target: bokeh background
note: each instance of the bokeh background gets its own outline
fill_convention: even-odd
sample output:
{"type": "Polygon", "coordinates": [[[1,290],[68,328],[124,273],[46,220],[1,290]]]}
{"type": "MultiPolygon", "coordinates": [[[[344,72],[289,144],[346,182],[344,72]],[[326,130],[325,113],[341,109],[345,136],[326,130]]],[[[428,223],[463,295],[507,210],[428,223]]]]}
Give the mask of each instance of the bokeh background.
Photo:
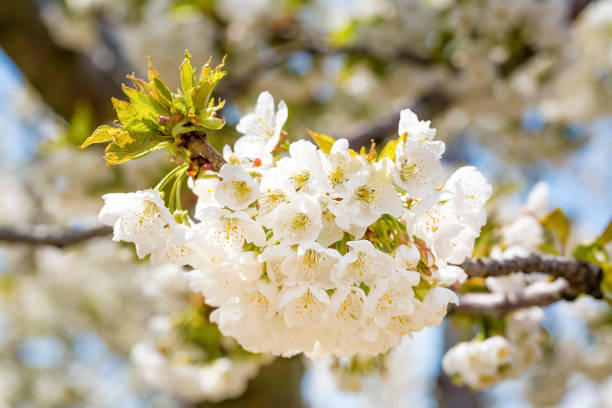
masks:
{"type": "MultiPolygon", "coordinates": [[[[140,190],[155,184],[171,166],[160,153],[112,169],[105,166],[100,149],[79,150],[78,146],[96,125],[113,121],[111,97],[122,97],[121,85],[127,74],[145,75],[148,55],[172,88],[179,84],[178,67],[187,48],[198,65],[227,56],[228,77],[221,82],[217,94],[228,101],[223,113],[228,125],[210,137],[218,149],[236,139],[235,123],[254,106],[258,93],[266,89],[289,105],[287,131],[291,140],[306,138],[308,129],[348,138],[355,148],[395,136],[400,109],[409,107],[438,129],[438,138],[447,142],[446,168],[467,164],[476,165],[497,188],[491,209],[502,220],[512,216],[537,181],[548,183],[550,208],[561,207],[572,220],[572,243],[597,236],[612,216],[612,0],[118,0],[4,0],[0,6],[0,228],[78,230],[95,226],[103,192],[140,190]]],[[[602,305],[561,303],[547,309],[546,325],[552,340],[547,360],[525,376],[478,394],[453,385],[439,370],[442,353],[459,338],[450,326],[424,330],[385,358],[384,364],[358,380],[339,374],[332,363],[247,356],[206,321],[208,311],[200,299],[189,293],[177,270],[170,267],[153,268],[137,259],[130,246],[113,243],[107,235],[67,248],[0,243],[0,407],[183,407],[187,406],[440,407],[602,407],[612,399],[612,327],[609,322],[594,332],[589,319],[602,305]],[[165,343],[165,356],[182,366],[207,367],[220,358],[251,362],[256,368],[216,367],[209,376],[222,382],[206,397],[191,394],[202,385],[189,382],[201,374],[152,364],[154,356],[133,352],[136,346],[165,343]],[[223,400],[233,385],[242,388],[254,376],[243,396],[216,404],[203,399],[223,400]]]]}

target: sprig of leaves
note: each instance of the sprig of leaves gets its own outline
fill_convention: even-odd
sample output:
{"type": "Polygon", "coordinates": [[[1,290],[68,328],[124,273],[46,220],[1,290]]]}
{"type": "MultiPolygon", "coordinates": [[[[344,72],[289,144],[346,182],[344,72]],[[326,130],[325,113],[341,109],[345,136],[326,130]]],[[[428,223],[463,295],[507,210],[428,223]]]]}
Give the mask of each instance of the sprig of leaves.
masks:
{"type": "Polygon", "coordinates": [[[203,132],[207,129],[220,130],[225,124],[225,120],[216,114],[224,106],[225,101],[216,100],[212,96],[213,91],[218,82],[226,75],[224,68],[225,59],[213,69],[209,60],[202,68],[199,77],[190,61],[191,55],[185,50],[185,59],[180,68],[181,83],[182,91],[171,92],[166,83],[148,59],[149,69],[148,82],[133,75],[127,77],[132,81],[133,89],[123,84],[123,90],[129,100],[125,101],[114,98],[112,100],[118,119],[113,126],[105,125],[100,126],[86,139],[81,148],[97,143],[108,143],[104,156],[108,165],[114,165],[142,157],[156,150],[165,148],[177,161],[189,161],[190,156],[182,141],[182,135],[192,132],[203,132]]]}

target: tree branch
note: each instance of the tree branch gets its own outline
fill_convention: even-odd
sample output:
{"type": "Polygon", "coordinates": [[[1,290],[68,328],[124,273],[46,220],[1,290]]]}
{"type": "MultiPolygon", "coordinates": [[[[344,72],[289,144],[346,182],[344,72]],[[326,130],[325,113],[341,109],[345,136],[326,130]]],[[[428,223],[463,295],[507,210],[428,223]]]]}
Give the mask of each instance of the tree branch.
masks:
{"type": "Polygon", "coordinates": [[[450,305],[448,313],[457,314],[500,315],[522,308],[537,306],[541,307],[546,306],[561,300],[572,300],[576,297],[567,294],[570,289],[567,280],[560,278],[552,282],[541,282],[535,283],[527,287],[521,292],[497,293],[470,293],[459,295],[459,305],[450,305]]]}
{"type": "Polygon", "coordinates": [[[484,278],[489,277],[500,277],[519,272],[528,273],[542,273],[557,279],[551,282],[537,282],[528,286],[522,292],[498,293],[468,293],[459,295],[459,305],[450,307],[448,313],[499,315],[521,308],[535,306],[545,306],[560,300],[574,300],[578,295],[585,294],[599,299],[603,297],[600,287],[603,276],[602,268],[585,261],[551,256],[530,255],[525,257],[518,257],[502,260],[497,260],[485,258],[465,261],[461,266],[468,276],[484,278]]]}
{"type": "Polygon", "coordinates": [[[484,258],[465,261],[461,266],[469,277],[494,277],[505,276],[516,272],[531,273],[543,273],[555,278],[563,278],[569,283],[568,295],[578,296],[580,294],[585,293],[597,298],[602,298],[600,286],[603,275],[601,267],[584,261],[551,256],[530,255],[525,257],[518,257],[502,260],[484,258]]]}
{"type": "Polygon", "coordinates": [[[594,0],[570,0],[570,4],[569,19],[572,21],[577,19],[585,8],[594,0]]]}
{"type": "Polygon", "coordinates": [[[73,229],[61,232],[50,231],[48,227],[42,227],[26,229],[18,229],[7,227],[0,227],[0,242],[28,244],[29,245],[46,245],[61,248],[89,240],[93,238],[109,235],[113,231],[112,227],[104,226],[94,227],[94,228],[78,230],[79,229],[73,229]]]}
{"type": "MultiPolygon", "coordinates": [[[[362,146],[368,146],[373,139],[377,144],[381,142],[388,136],[396,132],[400,116],[399,112],[385,116],[371,122],[366,123],[340,136],[349,140],[351,147],[358,149],[362,146]]],[[[412,104],[411,109],[418,117],[433,117],[445,110],[450,104],[451,100],[449,96],[439,90],[432,90],[419,98],[412,104]]]]}
{"type": "Polygon", "coordinates": [[[209,144],[207,136],[204,132],[195,131],[187,133],[181,135],[181,142],[191,154],[190,161],[196,163],[200,168],[205,164],[210,164],[211,170],[218,172],[226,162],[224,158],[213,146],[209,144]]]}
{"type": "Polygon", "coordinates": [[[103,122],[113,115],[113,110],[109,100],[111,96],[120,96],[121,88],[106,72],[99,69],[86,57],[76,52],[65,49],[55,44],[41,20],[39,10],[35,1],[31,0],[20,1],[0,1],[0,45],[16,64],[32,86],[39,91],[44,101],[57,113],[65,118],[69,118],[73,114],[75,101],[86,100],[91,106],[96,122],[103,122]]]}

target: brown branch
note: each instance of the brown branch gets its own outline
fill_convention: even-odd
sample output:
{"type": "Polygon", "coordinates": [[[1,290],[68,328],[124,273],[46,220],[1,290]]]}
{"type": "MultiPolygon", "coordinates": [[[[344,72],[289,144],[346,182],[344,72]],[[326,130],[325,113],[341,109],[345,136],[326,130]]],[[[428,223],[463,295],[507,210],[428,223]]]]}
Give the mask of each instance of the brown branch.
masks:
{"type": "Polygon", "coordinates": [[[576,296],[569,295],[570,287],[565,279],[560,278],[552,282],[541,282],[533,284],[527,287],[521,292],[497,293],[470,293],[459,295],[459,305],[451,305],[448,313],[459,314],[499,315],[522,308],[537,306],[541,307],[546,306],[561,300],[573,300],[576,296]]]}
{"type": "Polygon", "coordinates": [[[191,154],[190,161],[201,167],[205,164],[210,164],[210,169],[217,173],[226,162],[222,155],[211,145],[209,144],[207,136],[204,132],[195,131],[187,133],[181,135],[181,143],[191,154]]]}
{"type": "Polygon", "coordinates": [[[113,115],[112,105],[107,102],[111,96],[119,96],[122,88],[110,77],[108,72],[100,70],[86,57],[77,52],[60,47],[54,43],[47,28],[42,22],[36,0],[21,0],[19,1],[0,1],[0,46],[16,64],[32,86],[39,91],[44,101],[57,113],[65,118],[69,118],[73,114],[75,101],[84,100],[91,104],[96,123],[105,121],[113,115]]]}
{"type": "MultiPolygon", "coordinates": [[[[241,74],[233,76],[233,78],[220,85],[217,93],[221,98],[230,99],[242,91],[246,89],[261,76],[264,72],[278,67],[287,62],[295,53],[302,52],[306,52],[316,56],[326,56],[336,54],[346,54],[357,57],[381,59],[393,62],[403,62],[410,63],[421,66],[428,66],[438,62],[428,57],[409,50],[400,50],[390,55],[382,54],[375,50],[368,47],[361,46],[329,47],[318,44],[298,42],[281,45],[268,51],[264,56],[254,63],[241,74]]],[[[448,66],[452,71],[456,71],[456,67],[448,66]]]]}
{"type": "Polygon", "coordinates": [[[582,12],[593,0],[570,0],[570,3],[569,18],[571,21],[575,20],[579,17],[582,12]]]}
{"type": "MultiPolygon", "coordinates": [[[[350,131],[340,137],[348,139],[352,147],[358,149],[359,147],[369,145],[372,139],[377,143],[381,142],[388,136],[396,132],[400,116],[399,112],[382,117],[372,122],[366,123],[350,131]]],[[[411,109],[420,117],[433,117],[445,110],[450,104],[451,100],[448,95],[438,90],[434,90],[425,94],[419,98],[412,104],[411,109]]]]}
{"type": "Polygon", "coordinates": [[[29,245],[46,245],[61,248],[83,242],[93,238],[109,235],[113,231],[112,227],[104,226],[99,226],[93,228],[80,230],[73,229],[61,232],[50,231],[48,227],[31,228],[27,230],[23,228],[19,229],[7,227],[0,227],[0,242],[28,244],[29,245]]]}
{"type": "Polygon", "coordinates": [[[524,257],[518,257],[502,260],[489,259],[485,258],[465,261],[461,266],[469,277],[500,277],[519,272],[528,273],[542,273],[556,279],[551,282],[537,282],[528,286],[520,292],[500,293],[468,293],[459,295],[459,305],[450,307],[448,313],[498,315],[522,308],[534,306],[545,306],[561,300],[573,300],[581,294],[585,294],[599,299],[603,297],[600,287],[603,275],[601,267],[585,261],[550,256],[531,255],[524,257]]]}
{"type": "Polygon", "coordinates": [[[502,260],[498,260],[485,258],[465,261],[461,266],[469,277],[494,277],[505,276],[516,272],[531,273],[543,273],[555,278],[563,278],[569,283],[568,294],[576,296],[582,293],[589,294],[597,298],[603,297],[600,288],[603,273],[601,267],[581,260],[549,256],[530,255],[525,257],[518,257],[502,260]]]}

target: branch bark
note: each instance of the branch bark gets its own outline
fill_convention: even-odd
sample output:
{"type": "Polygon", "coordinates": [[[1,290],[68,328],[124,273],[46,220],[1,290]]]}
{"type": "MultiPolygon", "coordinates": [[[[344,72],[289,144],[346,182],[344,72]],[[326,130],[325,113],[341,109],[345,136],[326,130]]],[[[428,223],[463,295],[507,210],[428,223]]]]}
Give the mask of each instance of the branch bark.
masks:
{"type": "MultiPolygon", "coordinates": [[[[394,113],[357,127],[340,136],[349,140],[351,147],[358,150],[362,146],[369,145],[371,140],[380,143],[388,136],[396,132],[400,116],[400,113],[394,113]]],[[[420,117],[426,117],[430,118],[444,111],[451,104],[451,98],[446,94],[437,89],[430,92],[426,93],[418,99],[412,104],[411,109],[420,117]]]]}
{"type": "Polygon", "coordinates": [[[211,170],[218,172],[226,162],[224,158],[208,141],[207,135],[203,132],[193,131],[195,132],[186,133],[181,136],[183,144],[191,154],[190,161],[196,163],[200,168],[205,164],[210,164],[211,170]]]}
{"type": "Polygon", "coordinates": [[[112,96],[120,96],[121,88],[106,72],[99,69],[86,57],[76,52],[65,49],[55,44],[40,18],[39,10],[34,0],[21,0],[19,1],[0,1],[0,45],[16,64],[27,79],[40,93],[44,101],[57,113],[65,118],[69,118],[73,114],[75,101],[85,100],[90,103],[97,123],[104,122],[113,115],[112,105],[108,102],[112,96]]]}
{"type": "Polygon", "coordinates": [[[545,306],[561,300],[573,300],[582,293],[598,299],[603,297],[600,287],[603,276],[602,268],[586,261],[550,256],[531,255],[524,257],[518,257],[502,260],[489,259],[485,258],[465,261],[461,266],[468,276],[481,278],[506,276],[516,272],[531,273],[542,273],[556,279],[551,282],[538,282],[526,287],[522,292],[498,293],[468,293],[459,295],[459,305],[449,307],[449,313],[498,315],[522,308],[534,306],[545,306]]]}
{"type": "Polygon", "coordinates": [[[525,288],[523,292],[497,293],[470,293],[459,295],[459,305],[450,305],[448,313],[457,314],[493,315],[498,316],[522,308],[537,306],[541,307],[546,306],[561,300],[572,300],[576,297],[568,294],[570,287],[565,279],[559,278],[552,282],[543,282],[533,284],[525,288]]]}
{"type": "Polygon", "coordinates": [[[484,258],[465,261],[461,266],[469,277],[494,277],[505,276],[516,272],[531,273],[543,273],[555,278],[563,278],[568,282],[567,295],[576,297],[583,292],[597,298],[602,298],[600,286],[603,275],[601,267],[581,260],[549,256],[530,255],[525,257],[518,257],[502,260],[484,258]]]}
{"type": "Polygon", "coordinates": [[[50,231],[48,227],[41,227],[25,229],[18,229],[7,227],[0,227],[0,242],[15,243],[25,244],[34,246],[43,245],[53,246],[61,248],[80,243],[94,238],[108,235],[112,233],[112,227],[104,226],[100,226],[92,228],[79,230],[75,229],[62,232],[50,231]]]}

